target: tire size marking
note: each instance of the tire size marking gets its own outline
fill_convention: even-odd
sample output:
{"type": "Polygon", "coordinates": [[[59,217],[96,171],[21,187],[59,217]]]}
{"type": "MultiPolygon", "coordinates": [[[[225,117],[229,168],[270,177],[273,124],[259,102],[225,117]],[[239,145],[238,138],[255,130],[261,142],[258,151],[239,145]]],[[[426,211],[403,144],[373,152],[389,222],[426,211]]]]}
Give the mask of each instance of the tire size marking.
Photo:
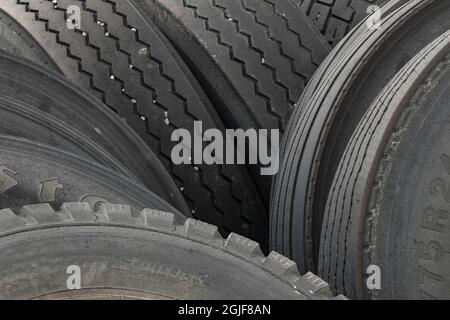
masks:
{"type": "MultiPolygon", "coordinates": [[[[426,238],[422,242],[420,234],[417,243],[417,255],[419,262],[417,279],[419,287],[420,296],[424,299],[434,299],[433,295],[425,289],[428,283],[443,283],[445,280],[444,276],[433,270],[437,263],[443,263],[445,251],[443,244],[435,237],[440,237],[445,236],[448,232],[449,211],[444,209],[438,209],[432,206],[430,206],[423,210],[421,217],[421,223],[420,227],[422,231],[422,237],[426,238]],[[430,235],[430,237],[425,236],[430,235]]],[[[447,203],[450,203],[450,157],[446,154],[441,154],[440,162],[447,175],[447,178],[439,177],[433,179],[429,186],[430,195],[435,199],[443,200],[447,203]]]]}

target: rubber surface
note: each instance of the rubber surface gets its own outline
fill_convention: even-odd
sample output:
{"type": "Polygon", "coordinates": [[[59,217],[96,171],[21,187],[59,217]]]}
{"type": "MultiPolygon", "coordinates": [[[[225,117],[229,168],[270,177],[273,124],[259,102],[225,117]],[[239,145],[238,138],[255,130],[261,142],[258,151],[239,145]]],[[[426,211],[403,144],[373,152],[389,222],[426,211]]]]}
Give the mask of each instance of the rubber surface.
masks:
{"type": "Polygon", "coordinates": [[[83,133],[70,127],[68,124],[61,124],[61,122],[49,115],[41,112],[37,109],[20,101],[5,97],[0,94],[0,133],[7,135],[24,138],[52,146],[71,153],[75,154],[84,159],[98,163],[132,179],[137,180],[130,171],[107,152],[83,133]]]}
{"type": "MultiPolygon", "coordinates": [[[[102,147],[131,171],[130,177],[137,177],[150,190],[166,200],[182,212],[188,214],[190,211],[181,193],[160,161],[147,145],[127,124],[90,93],[76,86],[62,76],[16,57],[0,52],[0,96],[6,99],[19,100],[37,110],[41,114],[53,119],[55,128],[48,128],[54,131],[57,125],[62,131],[66,125],[82,133],[98,145],[102,147]]],[[[29,133],[24,132],[25,137],[29,137],[29,133]]],[[[76,153],[81,152],[82,144],[76,153]]],[[[82,142],[73,141],[78,145],[82,142]]],[[[18,126],[15,130],[21,130],[18,126]]]]}
{"type": "Polygon", "coordinates": [[[235,231],[266,242],[268,230],[268,215],[254,182],[245,167],[213,165],[188,165],[174,166],[171,160],[171,152],[176,143],[171,141],[171,133],[178,128],[186,129],[194,136],[193,121],[202,120],[204,130],[211,128],[224,129],[212,106],[190,73],[165,38],[126,1],[98,0],[58,0],[57,5],[50,1],[33,0],[28,1],[5,0],[0,2],[0,8],[22,24],[25,29],[45,48],[46,52],[67,77],[79,85],[87,87],[122,117],[142,136],[170,172],[178,187],[183,189],[183,194],[195,217],[219,225],[223,231],[235,231]],[[66,25],[66,10],[71,5],[78,5],[81,9],[81,30],[69,30],[66,25]]]}
{"type": "MultiPolygon", "coordinates": [[[[280,129],[282,133],[296,103],[308,81],[318,66],[329,52],[329,47],[303,14],[288,0],[274,1],[268,0],[130,0],[149,16],[168,37],[181,54],[204,88],[228,128],[241,129],[280,129]]],[[[250,167],[264,200],[268,204],[272,176],[261,176],[259,164],[250,167]]]]}
{"type": "Polygon", "coordinates": [[[445,256],[448,249],[449,231],[446,227],[448,200],[446,190],[449,173],[448,140],[450,136],[448,121],[450,115],[448,107],[450,94],[450,32],[449,30],[410,61],[390,82],[368,110],[352,137],[339,166],[328,200],[321,241],[320,273],[331,281],[335,291],[347,293],[351,297],[359,298],[400,299],[449,299],[448,287],[450,282],[449,263],[445,256]],[[382,285],[380,290],[368,290],[364,282],[365,270],[370,265],[378,265],[381,270],[382,285]]]}
{"type": "Polygon", "coordinates": [[[17,209],[26,204],[49,203],[57,209],[64,202],[78,201],[90,203],[95,208],[100,204],[105,202],[126,203],[131,206],[133,212],[140,212],[143,208],[150,207],[157,209],[176,213],[178,221],[184,221],[185,217],[166,202],[142,186],[115,172],[66,152],[24,139],[6,136],[0,136],[0,146],[2,151],[0,155],[0,207],[17,209]]]}
{"type": "Polygon", "coordinates": [[[188,218],[183,225],[176,223],[172,214],[146,208],[139,215],[132,215],[128,206],[102,205],[96,213],[85,203],[65,203],[57,213],[48,205],[26,206],[16,213],[8,209],[0,211],[0,262],[3,267],[0,272],[0,298],[5,299],[91,299],[95,298],[112,299],[220,299],[332,299],[328,285],[311,273],[300,277],[294,262],[274,252],[265,257],[255,242],[232,233],[225,241],[220,235],[217,227],[188,218]],[[79,270],[81,288],[69,291],[68,284],[73,284],[71,277],[72,270],[79,270]]]}
{"type": "Polygon", "coordinates": [[[316,73],[296,107],[281,146],[282,159],[280,165],[280,171],[273,184],[271,211],[271,248],[289,256],[298,263],[300,270],[316,270],[323,213],[329,191],[340,160],[350,138],[365,112],[382,89],[401,68],[416,54],[450,27],[450,1],[390,1],[382,9],[382,28],[369,30],[364,22],[350,33],[348,37],[337,46],[316,73]]]}
{"type": "Polygon", "coordinates": [[[21,25],[4,12],[0,11],[0,49],[5,52],[7,52],[12,55],[25,58],[36,63],[42,64],[51,69],[58,71],[58,69],[37,41],[31,37],[21,25]]]}
{"type": "Polygon", "coordinates": [[[388,0],[291,0],[297,4],[304,13],[312,20],[314,24],[332,46],[337,45],[345,36],[348,32],[373,11],[371,10],[372,6],[380,6],[388,0]]]}
{"type": "Polygon", "coordinates": [[[322,43],[305,16],[299,13],[289,1],[222,0],[218,1],[204,0],[132,0],[136,5],[152,18],[179,50],[198,77],[229,127],[246,129],[250,128],[283,129],[291,113],[293,104],[295,104],[307,82],[328,52],[328,48],[322,43]]]}

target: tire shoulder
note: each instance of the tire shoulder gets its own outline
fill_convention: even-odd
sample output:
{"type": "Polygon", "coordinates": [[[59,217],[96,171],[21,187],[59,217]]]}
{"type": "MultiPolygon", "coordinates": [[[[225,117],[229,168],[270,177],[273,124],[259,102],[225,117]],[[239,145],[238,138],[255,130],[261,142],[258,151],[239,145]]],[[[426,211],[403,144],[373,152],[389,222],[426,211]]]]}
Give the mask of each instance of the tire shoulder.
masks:
{"type": "Polygon", "coordinates": [[[152,209],[145,209],[138,215],[133,216],[129,206],[113,204],[103,204],[95,213],[87,203],[64,203],[59,211],[55,211],[49,204],[30,205],[22,207],[18,214],[9,209],[0,210],[0,238],[17,233],[54,227],[77,226],[105,226],[137,229],[164,234],[200,243],[214,249],[223,251],[247,262],[271,274],[302,294],[312,299],[346,299],[342,296],[333,296],[327,283],[310,272],[302,276],[298,272],[295,262],[275,252],[271,252],[268,256],[264,256],[257,243],[251,240],[233,233],[229,235],[227,239],[222,238],[216,226],[197,220],[189,218],[182,225],[176,223],[174,214],[152,209]]]}

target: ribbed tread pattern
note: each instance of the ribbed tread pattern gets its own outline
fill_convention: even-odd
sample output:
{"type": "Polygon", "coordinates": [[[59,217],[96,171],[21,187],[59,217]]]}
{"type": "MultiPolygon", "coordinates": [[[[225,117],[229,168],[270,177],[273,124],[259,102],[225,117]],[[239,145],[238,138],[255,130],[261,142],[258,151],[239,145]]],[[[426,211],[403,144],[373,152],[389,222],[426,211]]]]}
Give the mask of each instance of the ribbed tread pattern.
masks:
{"type": "Polygon", "coordinates": [[[447,32],[427,47],[410,61],[392,80],[379,95],[364,117],[351,139],[339,165],[328,199],[322,233],[319,272],[325,279],[331,282],[334,290],[355,297],[354,281],[355,275],[358,271],[360,276],[364,270],[356,270],[355,264],[360,253],[355,246],[358,240],[357,234],[361,231],[359,221],[371,221],[371,213],[363,200],[369,193],[376,192],[377,181],[374,174],[381,163],[387,163],[389,156],[389,151],[383,154],[385,140],[389,141],[391,137],[398,137],[405,128],[396,125],[395,121],[401,118],[401,122],[405,124],[407,116],[414,113],[409,109],[401,107],[408,99],[415,94],[418,84],[425,78],[429,71],[429,65],[441,58],[442,52],[447,52],[450,47],[450,32],[447,32]],[[406,117],[399,117],[404,113],[406,117]]]}
{"type": "MultiPolygon", "coordinates": [[[[282,142],[281,153],[280,170],[273,184],[271,208],[270,238],[271,248],[279,251],[295,260],[301,270],[315,270],[317,264],[318,244],[322,211],[318,210],[324,199],[326,203],[327,190],[319,194],[318,189],[324,190],[328,182],[331,186],[332,176],[329,181],[319,180],[319,170],[330,170],[329,166],[324,166],[322,162],[328,149],[334,147],[329,132],[340,113],[346,107],[341,104],[348,91],[355,86],[354,80],[368,63],[369,57],[380,44],[388,40],[389,35],[398,27],[410,22],[414,16],[430,5],[430,1],[415,0],[405,3],[401,1],[394,1],[383,7],[383,30],[367,30],[363,27],[364,32],[354,30],[356,36],[340,43],[316,74],[297,105],[282,142]]],[[[339,128],[342,133],[349,128],[344,125],[339,128]]]]}

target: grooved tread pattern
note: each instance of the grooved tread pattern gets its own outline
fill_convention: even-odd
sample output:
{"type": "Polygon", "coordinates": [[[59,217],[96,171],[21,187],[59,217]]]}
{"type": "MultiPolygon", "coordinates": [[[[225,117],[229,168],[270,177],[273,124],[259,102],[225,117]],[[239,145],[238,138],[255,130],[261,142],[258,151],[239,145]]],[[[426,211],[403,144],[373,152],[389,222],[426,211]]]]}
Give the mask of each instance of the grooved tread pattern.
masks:
{"type": "MultiPolygon", "coordinates": [[[[217,256],[217,251],[221,251],[221,256],[229,256],[228,260],[238,258],[240,267],[243,271],[251,265],[272,276],[272,281],[287,284],[286,289],[299,299],[317,300],[321,299],[332,300],[345,300],[342,295],[332,296],[329,285],[311,272],[302,275],[298,272],[295,262],[275,252],[264,255],[258,243],[242,236],[232,233],[225,239],[220,235],[216,226],[190,218],[181,223],[177,221],[172,213],[149,208],[143,210],[137,214],[133,214],[129,206],[114,204],[103,204],[96,212],[86,203],[71,202],[62,204],[61,209],[57,212],[49,204],[31,205],[24,206],[16,212],[10,209],[0,210],[0,237],[6,237],[11,234],[29,232],[37,229],[61,227],[77,227],[81,228],[89,226],[101,227],[138,229],[144,231],[171,237],[173,237],[173,243],[196,243],[205,246],[212,257],[217,256]]],[[[269,287],[275,283],[266,283],[269,287]]],[[[107,231],[104,236],[109,236],[107,231]]]]}
{"type": "Polygon", "coordinates": [[[144,10],[166,34],[184,56],[198,76],[217,105],[218,110],[228,127],[278,129],[283,130],[296,103],[308,81],[328,52],[329,48],[303,14],[289,1],[257,0],[132,0],[136,5],[144,10]],[[183,35],[179,35],[180,29],[183,35]]]}
{"type": "Polygon", "coordinates": [[[222,231],[235,231],[263,242],[267,235],[267,214],[249,173],[243,167],[215,165],[186,165],[174,166],[171,160],[171,151],[176,142],[171,142],[171,133],[178,128],[188,129],[193,137],[193,122],[199,120],[203,121],[203,129],[224,127],[210,104],[196,85],[195,79],[179,65],[180,61],[161,34],[148,23],[128,1],[96,0],[59,0],[55,2],[38,0],[5,0],[0,4],[0,8],[22,23],[30,34],[39,41],[56,64],[69,79],[82,86],[89,88],[108,106],[124,118],[136,130],[155,152],[180,187],[195,217],[219,225],[222,231]],[[72,5],[81,7],[81,30],[71,30],[66,26],[67,8],[72,5]]]}
{"type": "MultiPolygon", "coordinates": [[[[368,204],[364,199],[378,191],[376,186],[380,184],[380,178],[375,175],[379,166],[389,162],[390,155],[399,141],[394,142],[393,136],[398,138],[408,128],[401,125],[407,122],[406,118],[414,114],[411,107],[405,107],[410,97],[414,95],[417,88],[429,72],[429,65],[433,65],[440,57],[441,52],[447,52],[450,47],[450,32],[447,32],[432,43],[410,61],[392,80],[379,95],[365,115],[354,133],[342,158],[331,189],[328,199],[322,233],[319,272],[324,278],[332,282],[332,286],[335,291],[344,293],[354,297],[361,288],[356,288],[354,278],[363,274],[365,270],[357,270],[356,264],[362,253],[357,250],[362,239],[358,234],[362,232],[361,226],[366,224],[359,221],[369,221],[374,219],[368,209],[368,204]],[[385,150],[392,141],[390,149],[385,150]]],[[[375,246],[376,242],[370,245],[375,246]]]]}
{"type": "Polygon", "coordinates": [[[303,12],[308,15],[321,33],[323,34],[330,45],[334,46],[354,27],[369,14],[370,6],[376,5],[380,6],[388,0],[292,0],[295,1],[303,12]]]}

